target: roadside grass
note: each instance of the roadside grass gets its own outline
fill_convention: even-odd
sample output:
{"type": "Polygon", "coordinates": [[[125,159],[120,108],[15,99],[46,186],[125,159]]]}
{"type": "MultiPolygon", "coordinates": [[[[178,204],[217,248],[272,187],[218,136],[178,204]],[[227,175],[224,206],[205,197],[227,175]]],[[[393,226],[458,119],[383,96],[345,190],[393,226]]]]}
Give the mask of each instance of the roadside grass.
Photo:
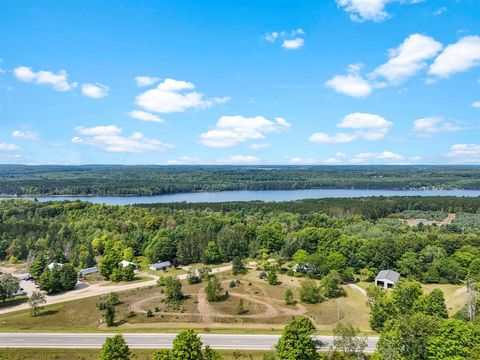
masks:
{"type": "MultiPolygon", "coordinates": [[[[4,349],[0,349],[0,360],[49,360],[53,359],[60,360],[94,360],[98,359],[100,349],[27,349],[8,348],[4,349]]],[[[219,351],[225,360],[238,359],[259,360],[263,359],[263,355],[267,353],[262,351],[219,351]]],[[[139,360],[150,360],[155,350],[150,350],[132,349],[132,359],[139,360]]]]}
{"type": "Polygon", "coordinates": [[[13,298],[6,299],[6,301],[4,302],[0,302],[0,309],[4,308],[5,307],[9,307],[19,305],[24,303],[28,301],[28,296],[24,295],[25,296],[17,296],[13,298]]]}

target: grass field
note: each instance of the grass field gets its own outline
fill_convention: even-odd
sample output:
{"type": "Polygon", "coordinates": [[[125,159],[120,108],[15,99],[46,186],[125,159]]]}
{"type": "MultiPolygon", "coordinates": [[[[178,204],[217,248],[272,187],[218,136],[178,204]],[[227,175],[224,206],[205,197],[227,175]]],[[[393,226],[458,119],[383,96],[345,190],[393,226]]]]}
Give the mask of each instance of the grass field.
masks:
{"type": "Polygon", "coordinates": [[[283,300],[283,294],[287,288],[292,288],[298,301],[299,295],[300,279],[279,274],[280,285],[274,286],[270,285],[265,281],[258,278],[259,271],[252,271],[245,275],[233,276],[230,272],[222,273],[219,277],[225,290],[229,292],[229,298],[225,302],[208,303],[203,289],[207,283],[191,285],[183,280],[183,291],[187,298],[178,305],[171,305],[165,302],[162,288],[155,286],[120,292],[120,303],[117,307],[117,327],[107,328],[102,322],[102,314],[96,305],[102,299],[94,297],[47,306],[40,316],[33,318],[26,310],[0,315],[0,328],[4,331],[124,331],[135,332],[148,331],[176,332],[183,329],[193,328],[203,332],[264,333],[278,333],[294,316],[303,315],[310,317],[315,323],[321,334],[331,334],[333,328],[338,321],[351,323],[366,333],[370,332],[368,323],[369,310],[363,295],[348,286],[344,286],[346,295],[337,299],[331,299],[315,305],[299,303],[295,305],[286,305],[283,300]],[[237,309],[240,299],[244,302],[245,312],[239,316],[237,309]],[[240,284],[230,289],[229,284],[232,279],[240,280],[240,284]],[[154,316],[146,317],[147,310],[152,310],[154,316]]]}
{"type": "MultiPolygon", "coordinates": [[[[0,349],[0,360],[50,360],[54,359],[59,360],[96,360],[100,350],[88,349],[0,349]]],[[[220,352],[225,360],[238,359],[258,360],[262,359],[265,352],[257,351],[220,351],[220,352]]],[[[131,351],[133,354],[132,359],[139,360],[150,360],[154,351],[150,350],[138,350],[136,349],[131,351]]]]}

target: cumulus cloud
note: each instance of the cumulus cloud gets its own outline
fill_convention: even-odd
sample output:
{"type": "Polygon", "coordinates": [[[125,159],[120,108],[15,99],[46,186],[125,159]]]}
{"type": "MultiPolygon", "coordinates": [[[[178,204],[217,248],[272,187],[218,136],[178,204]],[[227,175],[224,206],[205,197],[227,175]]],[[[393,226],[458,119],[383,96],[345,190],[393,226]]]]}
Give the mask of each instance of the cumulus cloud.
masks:
{"type": "MultiPolygon", "coordinates": [[[[388,18],[389,16],[388,12],[385,10],[386,4],[394,2],[399,0],[336,0],[337,5],[345,10],[350,16],[351,20],[358,22],[369,21],[380,22],[388,18]]],[[[425,1],[423,0],[400,0],[399,3],[402,4],[415,4],[425,1]]]]}
{"type": "Polygon", "coordinates": [[[304,39],[302,38],[296,38],[294,39],[285,39],[282,44],[282,46],[284,49],[291,50],[296,50],[300,48],[304,45],[304,39]]]}
{"type": "Polygon", "coordinates": [[[16,130],[12,132],[12,137],[16,138],[20,138],[28,140],[35,140],[39,137],[38,136],[36,133],[28,131],[16,130]]]}
{"type": "Polygon", "coordinates": [[[393,164],[406,162],[404,156],[388,151],[378,152],[368,152],[360,153],[354,156],[350,161],[351,163],[356,164],[362,164],[367,163],[373,161],[379,162],[377,161],[393,164]]]}
{"type": "Polygon", "coordinates": [[[41,70],[36,72],[32,70],[32,68],[24,66],[20,66],[13,70],[14,76],[21,81],[31,83],[42,84],[52,86],[55,90],[60,91],[68,91],[74,89],[79,84],[75,82],[69,83],[68,80],[68,73],[64,70],[59,70],[56,74],[52,72],[48,71],[41,70]]]}
{"type": "Polygon", "coordinates": [[[437,133],[444,132],[453,132],[457,131],[462,130],[462,127],[456,125],[450,122],[444,121],[443,117],[437,116],[428,117],[419,119],[414,122],[414,131],[418,137],[428,138],[437,133]]]}
{"type": "Polygon", "coordinates": [[[416,74],[427,66],[426,61],[435,57],[443,48],[442,44],[430,37],[420,34],[412,34],[397,48],[388,50],[389,57],[389,61],[374,70],[371,76],[384,78],[389,84],[398,84],[416,74]]]}
{"type": "Polygon", "coordinates": [[[231,147],[247,141],[264,139],[268,133],[279,132],[292,126],[284,119],[280,117],[275,118],[275,120],[268,120],[262,116],[248,117],[238,115],[236,116],[222,116],[218,121],[214,128],[204,133],[200,134],[199,142],[204,145],[217,148],[231,147]]]}
{"type": "Polygon", "coordinates": [[[93,146],[109,152],[116,152],[139,153],[147,151],[164,151],[172,147],[172,146],[155,139],[146,138],[141,132],[134,132],[130,137],[122,136],[122,129],[114,125],[107,125],[88,128],[82,127],[78,127],[74,129],[82,136],[77,136],[72,138],[71,142],[77,144],[81,144],[93,146]]]}
{"type": "Polygon", "coordinates": [[[453,74],[466,71],[473,67],[480,65],[480,36],[467,36],[457,42],[446,47],[444,51],[438,56],[430,67],[429,74],[439,77],[448,77],[453,74]]]}
{"type": "Polygon", "coordinates": [[[135,110],[128,113],[131,118],[142,121],[162,123],[163,121],[159,116],[151,113],[139,110],[135,110]]]}
{"type": "Polygon", "coordinates": [[[474,102],[473,101],[472,106],[476,108],[480,108],[480,100],[474,102]]]}
{"type": "Polygon", "coordinates": [[[0,151],[15,151],[20,149],[20,147],[14,144],[7,143],[3,142],[5,143],[0,143],[0,151]]]}
{"type": "Polygon", "coordinates": [[[260,161],[260,159],[256,157],[249,155],[233,155],[231,157],[219,160],[218,163],[222,164],[241,165],[258,164],[260,161]]]}
{"type": "Polygon", "coordinates": [[[338,93],[358,98],[365,97],[369,96],[372,92],[372,88],[371,84],[356,72],[349,71],[348,75],[339,75],[335,76],[326,82],[326,86],[334,90],[338,93]]]}
{"type": "Polygon", "coordinates": [[[290,157],[288,161],[290,164],[303,165],[308,165],[315,164],[317,161],[313,158],[294,157],[290,157]]]}
{"type": "Polygon", "coordinates": [[[277,40],[281,40],[283,48],[287,50],[295,50],[299,49],[304,46],[305,41],[301,36],[305,34],[304,30],[300,28],[292,31],[283,31],[277,32],[277,31],[266,33],[263,38],[267,41],[273,43],[277,41],[277,40]]]}
{"type": "Polygon", "coordinates": [[[353,113],[345,116],[337,125],[337,128],[354,130],[350,133],[339,133],[331,135],[321,132],[312,134],[309,141],[313,142],[330,144],[347,143],[357,139],[370,140],[378,140],[384,137],[393,123],[376,114],[362,113],[353,113]]]}
{"type": "Polygon", "coordinates": [[[476,163],[480,162],[480,144],[454,144],[450,149],[446,156],[446,157],[451,159],[454,163],[476,163]]]}
{"type": "Polygon", "coordinates": [[[150,89],[140,94],[136,98],[136,104],[146,110],[159,113],[168,113],[183,112],[190,109],[201,109],[208,108],[216,104],[224,103],[230,100],[230,97],[216,97],[208,99],[200,92],[194,91],[195,86],[192,82],[174,80],[174,79],[167,78],[154,89],[150,89]]]}
{"type": "Polygon", "coordinates": [[[135,77],[135,79],[136,84],[140,87],[144,87],[152,85],[160,80],[158,77],[144,76],[139,76],[135,77]]]}
{"type": "Polygon", "coordinates": [[[87,84],[83,84],[81,89],[83,95],[90,98],[97,99],[103,98],[107,96],[109,91],[109,87],[105,85],[98,83],[85,83],[87,84]]]}
{"type": "Polygon", "coordinates": [[[182,156],[176,159],[166,161],[168,165],[192,165],[199,164],[201,163],[199,159],[194,157],[184,156],[182,156]]]}
{"type": "Polygon", "coordinates": [[[345,162],[345,160],[347,155],[343,152],[337,152],[334,156],[327,159],[323,161],[324,163],[333,165],[338,164],[345,162]]]}

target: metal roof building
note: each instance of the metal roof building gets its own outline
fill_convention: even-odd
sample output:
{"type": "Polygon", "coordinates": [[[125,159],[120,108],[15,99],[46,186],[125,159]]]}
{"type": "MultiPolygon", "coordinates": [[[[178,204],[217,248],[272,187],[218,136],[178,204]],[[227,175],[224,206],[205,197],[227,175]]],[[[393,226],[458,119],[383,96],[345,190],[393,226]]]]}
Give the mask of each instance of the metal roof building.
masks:
{"type": "Polygon", "coordinates": [[[383,270],[378,273],[378,274],[375,279],[375,285],[384,287],[385,289],[392,288],[393,288],[395,284],[400,278],[400,273],[397,272],[392,270],[383,270]]]}

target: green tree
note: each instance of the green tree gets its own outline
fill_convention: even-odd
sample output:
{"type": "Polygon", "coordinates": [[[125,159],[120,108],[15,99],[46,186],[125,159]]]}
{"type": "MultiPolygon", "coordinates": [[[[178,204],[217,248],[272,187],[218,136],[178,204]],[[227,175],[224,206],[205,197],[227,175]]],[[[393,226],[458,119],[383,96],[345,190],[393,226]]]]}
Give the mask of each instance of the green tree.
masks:
{"type": "Polygon", "coordinates": [[[389,297],[383,297],[371,305],[370,320],[370,325],[372,329],[378,332],[382,332],[383,329],[386,322],[390,320],[395,319],[399,316],[399,311],[397,307],[395,302],[389,297]]]}
{"type": "Polygon", "coordinates": [[[38,280],[42,274],[44,272],[47,265],[47,260],[44,255],[43,252],[38,252],[40,253],[37,253],[33,262],[29,270],[29,271],[34,278],[38,280]]]}
{"type": "Polygon", "coordinates": [[[333,331],[334,335],[334,339],[333,344],[336,349],[344,354],[349,358],[363,358],[363,352],[367,345],[367,340],[366,336],[360,335],[360,330],[354,327],[349,323],[344,323],[338,322],[333,331]]]}
{"type": "Polygon", "coordinates": [[[46,298],[44,294],[40,292],[34,290],[28,300],[30,308],[30,312],[33,317],[37,316],[43,308],[42,305],[46,303],[46,298]]]}
{"type": "Polygon", "coordinates": [[[293,290],[289,288],[287,289],[286,289],[283,295],[284,300],[286,305],[292,305],[296,304],[296,300],[294,298],[293,290]]]}
{"type": "Polygon", "coordinates": [[[207,300],[210,302],[217,302],[223,300],[225,297],[225,292],[220,282],[216,276],[212,276],[209,280],[207,286],[205,287],[205,291],[207,296],[207,300]]]}
{"type": "Polygon", "coordinates": [[[285,243],[285,239],[281,225],[277,223],[271,223],[269,224],[265,224],[258,227],[256,231],[256,236],[257,240],[261,245],[263,247],[269,250],[270,252],[274,251],[278,251],[282,248],[285,243]]]}
{"type": "Polygon", "coordinates": [[[237,306],[235,310],[236,314],[241,315],[245,314],[248,310],[245,308],[243,300],[244,299],[240,299],[237,306]]]}
{"type": "Polygon", "coordinates": [[[237,256],[232,259],[232,274],[236,276],[237,275],[246,273],[246,269],[240,257],[237,256]]]}
{"type": "Polygon", "coordinates": [[[387,292],[384,288],[377,286],[374,284],[370,284],[366,289],[366,294],[370,305],[374,304],[375,303],[386,296],[387,292]]]}
{"type": "Polygon", "coordinates": [[[104,303],[103,315],[105,322],[107,326],[111,327],[115,325],[116,310],[115,305],[108,301],[104,303]]]}
{"type": "Polygon", "coordinates": [[[395,285],[392,296],[398,309],[401,314],[409,314],[412,312],[413,306],[417,300],[422,294],[422,288],[420,283],[416,281],[401,279],[395,285]]]}
{"type": "Polygon", "coordinates": [[[222,360],[223,358],[220,354],[220,353],[214,350],[207,345],[208,346],[205,346],[203,357],[203,360],[222,360]]]}
{"type": "Polygon", "coordinates": [[[222,262],[223,258],[223,256],[218,246],[214,241],[210,241],[204,251],[203,254],[202,258],[204,263],[209,264],[217,264],[222,262]]]}
{"type": "Polygon", "coordinates": [[[173,341],[173,345],[170,358],[172,360],[203,360],[202,346],[202,342],[200,338],[192,329],[180,332],[173,341]]]}
{"type": "Polygon", "coordinates": [[[62,290],[64,291],[68,291],[74,289],[75,285],[77,284],[78,276],[76,271],[72,265],[70,264],[66,264],[62,266],[63,267],[59,270],[60,274],[60,285],[62,290]]]}
{"type": "Polygon", "coordinates": [[[330,272],[330,273],[322,278],[320,282],[320,286],[322,289],[324,296],[328,298],[335,298],[340,296],[343,294],[343,290],[340,286],[341,282],[341,279],[339,275],[333,272],[330,272]]]}
{"type": "Polygon", "coordinates": [[[165,279],[165,289],[164,291],[167,303],[177,303],[183,300],[184,296],[182,290],[182,284],[181,282],[178,278],[170,276],[165,279]]]}
{"type": "Polygon", "coordinates": [[[322,302],[323,300],[321,292],[321,288],[314,279],[306,279],[301,282],[300,297],[301,301],[307,303],[312,304],[316,304],[322,302]]]}
{"type": "Polygon", "coordinates": [[[285,328],[279,341],[276,347],[277,353],[280,360],[316,360],[320,358],[317,351],[321,345],[315,340],[312,337],[316,329],[310,319],[300,316],[291,321],[285,328]]]}
{"type": "Polygon", "coordinates": [[[422,313],[426,315],[435,316],[443,318],[448,318],[448,311],[445,302],[443,291],[439,289],[434,289],[431,293],[422,295],[417,299],[413,306],[413,312],[418,312],[422,313]]]}
{"type": "Polygon", "coordinates": [[[115,270],[119,268],[119,264],[122,259],[121,258],[120,253],[115,249],[111,248],[107,250],[106,249],[104,255],[101,260],[99,265],[100,269],[100,274],[106,278],[106,279],[110,279],[110,277],[115,270]]]}
{"type": "Polygon", "coordinates": [[[0,275],[0,299],[5,303],[7,299],[13,296],[13,294],[20,290],[20,280],[16,277],[9,273],[5,273],[0,275]]]}
{"type": "Polygon", "coordinates": [[[119,334],[112,337],[108,337],[102,347],[101,351],[99,355],[98,360],[129,360],[131,355],[130,350],[122,335],[119,334]]]}
{"type": "Polygon", "coordinates": [[[429,359],[443,360],[462,359],[473,359],[480,354],[475,352],[479,350],[480,340],[480,326],[464,321],[451,319],[444,321],[440,324],[437,335],[429,342],[428,351],[429,359]]]}
{"type": "Polygon", "coordinates": [[[278,279],[277,270],[275,266],[271,266],[269,270],[266,275],[268,283],[271,285],[277,285],[278,283],[278,279]]]}
{"type": "Polygon", "coordinates": [[[381,334],[377,347],[379,353],[382,359],[401,359],[424,360],[428,359],[428,346],[436,334],[439,324],[440,319],[419,313],[408,316],[399,317],[396,321],[389,321],[386,325],[384,330],[381,334]],[[390,354],[397,354],[394,357],[390,354]]]}

